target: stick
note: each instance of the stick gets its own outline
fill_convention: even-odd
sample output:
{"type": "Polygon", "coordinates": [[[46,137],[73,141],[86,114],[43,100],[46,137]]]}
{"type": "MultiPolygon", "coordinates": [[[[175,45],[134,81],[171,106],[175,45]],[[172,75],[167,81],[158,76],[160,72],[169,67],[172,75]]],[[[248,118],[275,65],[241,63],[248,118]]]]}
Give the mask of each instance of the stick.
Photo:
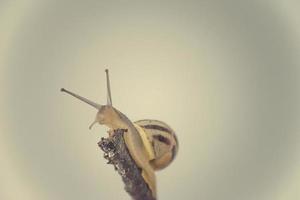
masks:
{"type": "Polygon", "coordinates": [[[121,176],[123,181],[125,185],[125,190],[131,196],[133,200],[155,200],[152,195],[151,191],[141,175],[141,170],[137,166],[134,161],[131,157],[127,148],[124,140],[123,135],[126,130],[118,129],[114,131],[113,136],[108,138],[101,138],[101,142],[98,142],[98,146],[104,151],[104,158],[108,160],[108,164],[113,164],[115,168],[121,176]]]}

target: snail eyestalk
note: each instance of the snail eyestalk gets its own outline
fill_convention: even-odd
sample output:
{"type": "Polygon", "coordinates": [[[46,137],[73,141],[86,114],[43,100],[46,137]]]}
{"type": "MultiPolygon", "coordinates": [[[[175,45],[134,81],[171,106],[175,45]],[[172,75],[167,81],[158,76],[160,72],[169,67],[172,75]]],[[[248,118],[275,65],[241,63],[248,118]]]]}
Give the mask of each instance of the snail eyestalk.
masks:
{"type": "Polygon", "coordinates": [[[106,74],[107,88],[107,105],[113,106],[112,105],[112,101],[111,94],[110,86],[109,73],[108,69],[105,70],[106,74]]]}
{"type": "Polygon", "coordinates": [[[90,105],[99,110],[102,106],[102,105],[96,103],[90,100],[85,98],[78,95],[63,88],[61,88],[61,91],[66,93],[86,103],[90,105]]]}

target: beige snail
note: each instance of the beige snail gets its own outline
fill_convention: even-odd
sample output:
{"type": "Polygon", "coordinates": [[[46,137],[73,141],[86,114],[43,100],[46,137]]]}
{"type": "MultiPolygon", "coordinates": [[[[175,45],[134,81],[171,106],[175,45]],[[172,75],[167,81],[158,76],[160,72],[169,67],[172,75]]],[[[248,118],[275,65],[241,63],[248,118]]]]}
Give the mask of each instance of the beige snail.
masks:
{"type": "Polygon", "coordinates": [[[106,68],[107,92],[107,105],[100,105],[67,90],[63,88],[61,90],[94,107],[98,110],[95,120],[89,127],[91,129],[94,124],[97,123],[105,125],[109,128],[108,132],[111,136],[116,129],[123,129],[127,130],[124,134],[124,139],[130,154],[142,172],[142,176],[150,189],[154,197],[156,197],[156,183],[154,171],[162,169],[169,165],[172,162],[176,155],[178,150],[178,142],[174,131],[164,122],[156,120],[145,119],[132,122],[121,112],[112,106],[112,102],[108,70],[106,68]]]}

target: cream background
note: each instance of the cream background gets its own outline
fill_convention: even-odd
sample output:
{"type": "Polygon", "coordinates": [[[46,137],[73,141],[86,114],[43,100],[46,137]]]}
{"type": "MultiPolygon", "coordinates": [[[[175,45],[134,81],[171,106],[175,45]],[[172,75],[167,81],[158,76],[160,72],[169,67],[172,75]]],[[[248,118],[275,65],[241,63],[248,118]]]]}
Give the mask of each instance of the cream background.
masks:
{"type": "Polygon", "coordinates": [[[0,1],[0,132],[0,199],[16,200],[49,199],[129,199],[118,174],[114,172],[112,166],[107,166],[97,145],[100,138],[105,135],[105,127],[96,126],[89,132],[88,126],[94,118],[95,110],[59,92],[60,87],[64,87],[101,103],[106,101],[105,79],[104,68],[109,67],[111,75],[113,104],[132,120],[147,118],[164,120],[176,130],[180,144],[178,157],[170,167],[158,173],[158,190],[160,199],[250,200],[300,200],[300,179],[299,90],[300,38],[299,3],[295,1],[171,1],[167,2],[127,1],[57,1],[25,0],[21,1],[0,1]]]}

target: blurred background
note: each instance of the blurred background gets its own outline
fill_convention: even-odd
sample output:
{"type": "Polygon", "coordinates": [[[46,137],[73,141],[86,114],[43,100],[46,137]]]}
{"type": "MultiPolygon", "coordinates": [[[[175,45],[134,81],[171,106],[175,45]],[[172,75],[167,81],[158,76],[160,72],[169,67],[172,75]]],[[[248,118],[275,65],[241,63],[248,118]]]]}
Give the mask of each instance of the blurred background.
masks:
{"type": "Polygon", "coordinates": [[[147,118],[163,120],[176,130],[180,146],[177,158],[169,167],[157,173],[159,199],[252,200],[300,200],[300,163],[299,104],[300,27],[299,1],[216,1],[65,1],[36,0],[10,1],[0,1],[0,159],[0,199],[7,200],[57,199],[88,200],[111,199],[130,199],[118,174],[113,170],[113,166],[107,165],[97,144],[101,137],[107,136],[106,127],[96,126],[91,131],[87,128],[94,119],[96,110],[58,91],[62,86],[100,103],[106,103],[105,68],[110,68],[112,94],[114,106],[124,113],[133,121],[147,118]]]}

